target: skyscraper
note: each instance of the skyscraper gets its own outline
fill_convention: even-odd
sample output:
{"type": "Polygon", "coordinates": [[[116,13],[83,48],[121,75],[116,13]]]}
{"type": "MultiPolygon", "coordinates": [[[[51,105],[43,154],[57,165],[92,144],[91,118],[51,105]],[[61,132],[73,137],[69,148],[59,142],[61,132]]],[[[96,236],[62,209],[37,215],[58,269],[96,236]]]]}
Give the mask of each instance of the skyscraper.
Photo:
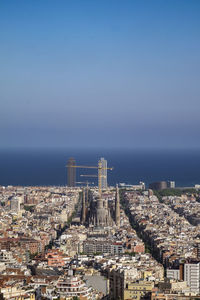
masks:
{"type": "Polygon", "coordinates": [[[107,189],[107,160],[106,160],[103,158],[102,157],[99,161],[99,167],[100,165],[99,172],[101,172],[101,176],[99,176],[99,181],[101,180],[101,182],[99,182],[99,186],[100,185],[101,185],[101,189],[107,189]]]}
{"type": "Polygon", "coordinates": [[[75,159],[71,157],[71,159],[70,157],[67,163],[67,186],[70,187],[75,187],[76,185],[76,168],[72,166],[75,166],[76,164],[75,159]]]}

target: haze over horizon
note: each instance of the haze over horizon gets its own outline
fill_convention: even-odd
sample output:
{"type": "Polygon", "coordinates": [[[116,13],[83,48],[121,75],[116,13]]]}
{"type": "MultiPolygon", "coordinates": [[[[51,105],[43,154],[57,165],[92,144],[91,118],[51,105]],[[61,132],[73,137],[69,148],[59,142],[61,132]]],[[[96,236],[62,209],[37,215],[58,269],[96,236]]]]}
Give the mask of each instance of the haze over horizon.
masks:
{"type": "Polygon", "coordinates": [[[200,0],[140,1],[87,1],[74,0],[70,1],[32,1],[18,1],[0,1],[0,115],[0,148],[31,147],[54,147],[87,148],[91,147],[164,148],[200,148],[200,114],[200,0]]]}

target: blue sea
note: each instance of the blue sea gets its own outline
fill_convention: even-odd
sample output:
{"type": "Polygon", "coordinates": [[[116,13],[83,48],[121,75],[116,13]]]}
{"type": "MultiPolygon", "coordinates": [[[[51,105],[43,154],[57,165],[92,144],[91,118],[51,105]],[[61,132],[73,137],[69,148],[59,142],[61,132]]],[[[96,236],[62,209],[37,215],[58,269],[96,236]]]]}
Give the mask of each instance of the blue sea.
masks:
{"type": "MultiPolygon", "coordinates": [[[[66,164],[69,157],[74,157],[78,165],[97,165],[98,159],[104,157],[108,162],[108,166],[114,167],[113,171],[108,171],[108,181],[109,185],[114,185],[121,182],[129,184],[136,184],[143,180],[147,186],[151,182],[163,180],[171,180],[176,182],[176,186],[193,186],[200,183],[200,150],[148,150],[106,150],[94,149],[92,150],[70,149],[10,149],[8,150],[0,150],[0,185],[17,185],[28,186],[33,185],[42,186],[46,185],[50,186],[55,185],[61,186],[66,185],[67,179],[67,175],[66,164]]],[[[97,174],[96,169],[77,169],[77,181],[84,181],[88,180],[97,183],[97,179],[80,177],[80,174],[97,174]]]]}

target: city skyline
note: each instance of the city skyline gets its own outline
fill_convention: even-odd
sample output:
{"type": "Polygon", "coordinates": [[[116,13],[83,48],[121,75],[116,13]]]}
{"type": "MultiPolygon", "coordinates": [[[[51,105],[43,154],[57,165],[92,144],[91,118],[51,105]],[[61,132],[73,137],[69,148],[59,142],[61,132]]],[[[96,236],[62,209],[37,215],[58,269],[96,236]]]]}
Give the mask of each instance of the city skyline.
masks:
{"type": "Polygon", "coordinates": [[[199,85],[200,49],[200,2],[195,0],[145,1],[83,1],[49,1],[1,1],[0,6],[0,39],[1,43],[0,54],[1,69],[0,74],[0,124],[1,148],[28,147],[70,147],[79,148],[104,147],[144,148],[148,147],[179,148],[200,148],[199,117],[199,103],[200,89],[199,85]]]}
{"type": "Polygon", "coordinates": [[[93,300],[200,300],[200,114],[200,0],[108,0],[57,0],[0,1],[0,220],[0,300],[37,300],[41,299],[78,300],[82,299],[93,300]]]}

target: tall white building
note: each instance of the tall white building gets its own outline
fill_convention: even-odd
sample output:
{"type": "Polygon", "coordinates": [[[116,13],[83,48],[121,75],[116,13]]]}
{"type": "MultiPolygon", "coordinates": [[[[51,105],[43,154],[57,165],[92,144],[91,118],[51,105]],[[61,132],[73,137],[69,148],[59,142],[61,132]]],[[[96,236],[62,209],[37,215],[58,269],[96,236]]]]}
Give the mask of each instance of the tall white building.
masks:
{"type": "Polygon", "coordinates": [[[99,176],[99,181],[102,181],[98,183],[100,184],[98,185],[101,185],[101,189],[107,189],[107,168],[106,170],[107,166],[107,160],[106,160],[103,158],[102,157],[99,161],[99,166],[101,166],[101,169],[100,167],[99,172],[101,172],[101,176],[99,176]]]}
{"type": "Polygon", "coordinates": [[[168,188],[174,189],[175,187],[175,181],[168,181],[167,184],[168,188]]]}
{"type": "Polygon", "coordinates": [[[186,281],[191,290],[191,292],[198,293],[200,292],[200,262],[193,262],[189,263],[185,263],[184,268],[184,281],[186,281]]]}
{"type": "Polygon", "coordinates": [[[18,197],[13,197],[10,201],[10,210],[15,211],[17,214],[20,210],[20,207],[21,199],[18,197]]]}

